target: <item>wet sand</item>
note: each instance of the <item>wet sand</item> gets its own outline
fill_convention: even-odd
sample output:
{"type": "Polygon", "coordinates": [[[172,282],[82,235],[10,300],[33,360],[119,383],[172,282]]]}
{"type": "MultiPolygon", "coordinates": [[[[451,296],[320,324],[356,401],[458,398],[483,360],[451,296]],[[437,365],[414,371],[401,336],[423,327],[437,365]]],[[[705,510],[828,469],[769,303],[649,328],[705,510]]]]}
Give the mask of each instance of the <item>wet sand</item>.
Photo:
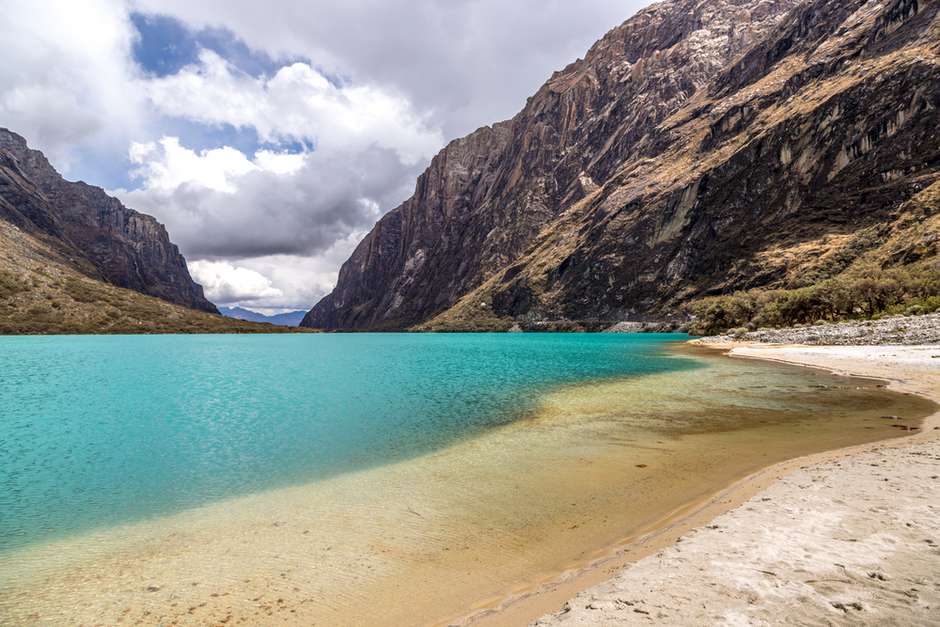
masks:
{"type": "Polygon", "coordinates": [[[251,495],[157,519],[94,532],[0,557],[0,624],[179,624],[283,622],[301,624],[426,624],[465,618],[512,617],[512,610],[540,608],[563,581],[582,585],[634,552],[625,538],[663,538],[725,504],[711,495],[739,478],[790,457],[903,435],[895,424],[915,426],[917,419],[887,422],[879,417],[887,411],[911,416],[928,414],[933,408],[921,399],[885,392],[876,383],[759,362],[746,362],[692,352],[691,357],[709,365],[701,370],[566,387],[549,393],[532,417],[428,456],[320,482],[251,495]],[[847,398],[859,409],[844,413],[847,398]]]}
{"type": "MultiPolygon", "coordinates": [[[[588,588],[535,623],[539,625],[728,624],[777,624],[928,625],[940,623],[940,414],[934,413],[908,438],[850,448],[791,461],[769,468],[715,499],[730,510],[682,534],[681,540],[645,544],[648,556],[609,573],[609,580],[588,588]]],[[[811,347],[746,345],[733,347],[732,356],[791,362],[844,373],[885,378],[895,390],[940,400],[940,347],[811,347]]],[[[523,603],[493,617],[499,621],[524,623],[539,604],[534,596],[527,609],[523,603]]],[[[645,543],[639,542],[633,552],[641,554],[645,543]]]]}

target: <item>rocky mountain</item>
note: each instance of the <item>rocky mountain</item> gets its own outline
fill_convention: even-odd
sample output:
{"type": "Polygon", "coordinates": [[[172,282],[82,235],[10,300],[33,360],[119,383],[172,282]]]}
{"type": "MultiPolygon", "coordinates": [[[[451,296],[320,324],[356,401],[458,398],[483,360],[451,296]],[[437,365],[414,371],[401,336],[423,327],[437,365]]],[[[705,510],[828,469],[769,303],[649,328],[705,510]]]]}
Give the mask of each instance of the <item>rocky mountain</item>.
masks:
{"type": "Polygon", "coordinates": [[[915,263],[936,255],[938,182],[940,178],[940,4],[935,0],[672,0],[652,5],[606,35],[584,57],[553,76],[512,120],[482,129],[445,147],[418,181],[414,196],[382,218],[341,269],[337,287],[305,317],[304,326],[358,329],[407,328],[497,328],[548,321],[610,322],[682,316],[686,305],[707,296],[755,288],[791,289],[834,277],[864,260],[887,264],[915,263]]]}
{"type": "Polygon", "coordinates": [[[178,305],[94,278],[76,268],[76,260],[63,253],[61,243],[55,239],[30,233],[4,220],[0,220],[0,335],[43,334],[106,334],[173,333],[275,333],[295,331],[288,328],[226,318],[219,315],[178,305]]]}
{"type": "Polygon", "coordinates": [[[305,311],[294,311],[271,315],[266,315],[237,306],[235,307],[224,307],[220,308],[220,313],[224,316],[236,319],[270,324],[289,327],[295,327],[299,326],[306,313],[305,311]]]}
{"type": "Polygon", "coordinates": [[[202,287],[194,282],[178,249],[170,240],[164,227],[152,217],[127,208],[100,188],[63,179],[41,152],[28,148],[25,138],[0,127],[0,218],[41,243],[44,248],[55,252],[57,261],[86,276],[186,307],[218,314],[214,305],[205,298],[202,287]]]}

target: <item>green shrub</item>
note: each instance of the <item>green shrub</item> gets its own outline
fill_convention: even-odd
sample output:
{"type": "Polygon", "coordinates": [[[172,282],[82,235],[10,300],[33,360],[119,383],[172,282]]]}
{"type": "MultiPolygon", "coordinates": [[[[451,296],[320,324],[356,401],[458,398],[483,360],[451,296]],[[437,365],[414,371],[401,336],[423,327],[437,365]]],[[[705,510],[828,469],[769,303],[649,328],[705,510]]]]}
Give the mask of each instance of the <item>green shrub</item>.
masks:
{"type": "Polygon", "coordinates": [[[17,274],[4,270],[0,270],[0,300],[6,299],[24,291],[28,291],[29,287],[17,274]]]}
{"type": "Polygon", "coordinates": [[[692,326],[693,333],[703,335],[721,333],[733,328],[780,327],[815,324],[850,319],[871,319],[879,316],[904,314],[913,315],[940,310],[940,266],[935,262],[919,266],[884,269],[876,267],[863,267],[813,285],[787,290],[754,290],[703,299],[692,303],[689,308],[696,319],[692,326]]]}
{"type": "Polygon", "coordinates": [[[75,301],[81,303],[94,303],[100,301],[103,295],[102,290],[99,289],[90,282],[83,281],[78,279],[69,279],[65,284],[65,292],[75,301]]]}

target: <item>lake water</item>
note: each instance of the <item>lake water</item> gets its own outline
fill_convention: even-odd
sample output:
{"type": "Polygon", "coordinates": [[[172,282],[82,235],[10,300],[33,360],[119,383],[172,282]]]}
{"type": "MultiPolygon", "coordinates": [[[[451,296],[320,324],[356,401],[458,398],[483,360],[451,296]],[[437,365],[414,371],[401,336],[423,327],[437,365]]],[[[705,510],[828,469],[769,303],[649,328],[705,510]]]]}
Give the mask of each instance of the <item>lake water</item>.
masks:
{"type": "Polygon", "coordinates": [[[38,337],[0,338],[0,622],[75,622],[131,616],[143,621],[175,619],[183,604],[204,620],[221,620],[227,615],[264,621],[290,608],[292,618],[332,622],[438,620],[528,580],[562,569],[695,498],[707,495],[745,472],[794,455],[895,435],[880,414],[926,415],[930,404],[884,391],[875,385],[800,369],[671,349],[680,335],[564,334],[363,334],[357,335],[38,337]],[[402,583],[417,584],[421,592],[402,596],[402,583]],[[275,589],[281,603],[256,601],[275,589]],[[378,616],[362,609],[383,606],[378,616]]]}
{"type": "Polygon", "coordinates": [[[109,336],[0,338],[0,550],[80,530],[183,509],[230,496],[323,477],[418,455],[512,420],[529,411],[540,392],[558,383],[695,368],[692,362],[667,356],[654,348],[679,336],[583,335],[459,335],[361,334],[351,335],[253,336],[109,336]]]}

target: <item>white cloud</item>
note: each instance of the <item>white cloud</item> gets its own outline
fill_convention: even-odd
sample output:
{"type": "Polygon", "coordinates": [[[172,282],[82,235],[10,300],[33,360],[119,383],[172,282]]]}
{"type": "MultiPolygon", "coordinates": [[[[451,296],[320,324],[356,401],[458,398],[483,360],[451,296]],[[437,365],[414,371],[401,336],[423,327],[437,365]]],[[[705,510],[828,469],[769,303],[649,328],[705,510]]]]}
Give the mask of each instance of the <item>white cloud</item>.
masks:
{"type": "Polygon", "coordinates": [[[195,28],[227,27],[254,48],[281,58],[306,58],[332,74],[348,77],[358,85],[367,85],[403,95],[417,111],[433,113],[433,127],[441,127],[447,139],[463,135],[482,125],[502,120],[516,113],[530,96],[551,74],[583,54],[601,36],[651,0],[479,0],[457,2],[450,0],[348,0],[338,1],[280,0],[275,6],[255,0],[228,0],[224,3],[187,0],[131,0],[140,11],[173,15],[195,28]]]}
{"type": "Polygon", "coordinates": [[[424,121],[407,100],[370,85],[336,86],[306,63],[295,63],[281,68],[271,77],[255,78],[236,69],[214,52],[203,50],[199,56],[199,63],[170,76],[144,82],[145,90],[153,104],[161,113],[209,124],[229,124],[236,127],[255,129],[264,142],[314,140],[318,150],[364,150],[374,146],[395,151],[404,162],[411,164],[428,159],[442,147],[444,141],[440,130],[427,128],[424,121]]]}
{"type": "Polygon", "coordinates": [[[279,174],[292,174],[297,172],[304,166],[306,155],[302,153],[277,152],[269,150],[261,150],[255,153],[255,164],[262,170],[272,172],[279,174]]]}
{"type": "Polygon", "coordinates": [[[302,169],[307,157],[307,153],[291,153],[259,150],[251,160],[242,152],[229,146],[213,149],[206,149],[198,152],[182,146],[178,137],[163,137],[158,142],[132,143],[129,152],[129,159],[135,167],[130,174],[141,183],[144,190],[171,192],[182,185],[188,184],[213,190],[232,193],[237,191],[236,180],[252,172],[265,172],[281,175],[291,175],[302,169]]]}
{"type": "Polygon", "coordinates": [[[9,2],[0,0],[0,110],[0,124],[25,136],[32,145],[46,152],[59,168],[67,171],[77,148],[102,147],[113,150],[125,150],[129,139],[143,124],[140,95],[131,86],[137,75],[137,69],[130,55],[136,32],[130,21],[124,3],[106,0],[9,2]]]}
{"type": "MultiPolygon", "coordinates": [[[[260,163],[250,160],[241,152],[228,146],[197,152],[181,146],[179,139],[175,137],[163,137],[159,142],[141,143],[132,143],[129,152],[129,159],[136,167],[132,172],[133,177],[141,181],[145,189],[171,192],[183,184],[191,184],[213,190],[232,193],[238,191],[232,180],[251,172],[267,170],[260,164],[277,165],[277,161],[264,157],[260,163]]],[[[283,172],[285,168],[279,168],[278,172],[283,172]]],[[[303,155],[297,155],[302,161],[303,155]]]]}
{"type": "Polygon", "coordinates": [[[207,298],[216,304],[245,303],[276,300],[283,296],[283,292],[272,285],[271,280],[258,272],[223,261],[209,261],[201,260],[188,263],[189,270],[194,279],[204,287],[207,298]]]}
{"type": "Polygon", "coordinates": [[[321,298],[331,291],[336,279],[336,270],[349,256],[366,233],[358,230],[339,240],[321,253],[313,256],[277,255],[250,258],[234,263],[223,261],[199,260],[188,263],[192,276],[205,287],[207,297],[216,304],[227,306],[237,305],[269,313],[310,308],[321,298]]]}
{"type": "Polygon", "coordinates": [[[331,291],[335,283],[338,268],[349,256],[366,233],[359,231],[337,240],[327,249],[317,255],[304,256],[279,255],[242,260],[240,263],[270,278],[273,285],[282,291],[282,296],[278,298],[270,298],[263,301],[266,306],[282,309],[308,309],[331,291]]]}
{"type": "Polygon", "coordinates": [[[165,137],[156,143],[132,145],[130,152],[140,188],[113,192],[130,207],[158,216],[189,259],[244,259],[277,255],[319,255],[354,232],[368,229],[380,216],[381,209],[391,207],[405,199],[412,190],[419,166],[405,166],[392,151],[374,148],[352,152],[341,149],[298,154],[280,154],[262,150],[250,157],[231,147],[199,151],[188,149],[176,137],[165,137]]]}

